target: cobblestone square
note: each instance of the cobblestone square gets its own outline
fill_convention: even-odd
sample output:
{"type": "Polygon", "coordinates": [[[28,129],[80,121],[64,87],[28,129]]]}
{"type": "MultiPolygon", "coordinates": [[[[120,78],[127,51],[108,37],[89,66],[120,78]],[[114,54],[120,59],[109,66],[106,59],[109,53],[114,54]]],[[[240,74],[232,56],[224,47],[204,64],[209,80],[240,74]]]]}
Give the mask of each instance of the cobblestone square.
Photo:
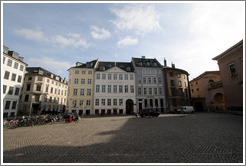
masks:
{"type": "Polygon", "coordinates": [[[25,127],[14,129],[4,129],[3,134],[3,163],[243,163],[243,116],[223,113],[196,113],[194,114],[165,114],[161,115],[157,118],[138,118],[130,116],[96,117],[82,119],[77,123],[70,123],[60,122],[55,124],[30,127],[25,127]]]}

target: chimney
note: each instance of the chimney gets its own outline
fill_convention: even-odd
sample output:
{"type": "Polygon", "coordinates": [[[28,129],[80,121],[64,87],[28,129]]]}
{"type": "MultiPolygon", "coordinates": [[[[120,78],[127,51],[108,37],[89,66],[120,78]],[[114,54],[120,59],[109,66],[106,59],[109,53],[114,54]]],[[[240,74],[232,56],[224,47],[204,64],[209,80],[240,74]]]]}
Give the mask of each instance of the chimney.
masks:
{"type": "Polygon", "coordinates": [[[172,68],[175,68],[175,64],[171,63],[172,68]]]}
{"type": "Polygon", "coordinates": [[[142,56],[142,59],[145,59],[145,56],[142,56]]]}
{"type": "Polygon", "coordinates": [[[164,67],[168,66],[167,65],[166,59],[164,57],[164,67]]]}

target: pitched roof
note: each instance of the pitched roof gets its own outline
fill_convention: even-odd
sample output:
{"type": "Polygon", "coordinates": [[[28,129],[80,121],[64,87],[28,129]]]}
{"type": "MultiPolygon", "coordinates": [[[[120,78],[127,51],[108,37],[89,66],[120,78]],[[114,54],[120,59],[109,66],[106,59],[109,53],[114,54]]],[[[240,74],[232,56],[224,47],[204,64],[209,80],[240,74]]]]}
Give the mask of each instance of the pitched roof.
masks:
{"type": "Polygon", "coordinates": [[[218,60],[222,58],[226,55],[228,54],[226,53],[230,53],[228,52],[232,51],[238,47],[243,45],[243,40],[240,41],[225,51],[212,59],[213,60],[218,60]]]}
{"type": "Polygon", "coordinates": [[[134,72],[134,70],[133,66],[131,62],[106,62],[100,61],[98,66],[96,70],[97,71],[105,71],[111,68],[116,66],[117,67],[127,72],[134,72]]]}
{"type": "MultiPolygon", "coordinates": [[[[96,64],[97,60],[94,60],[89,62],[83,63],[80,64],[82,65],[75,66],[70,68],[70,69],[73,68],[94,68],[96,64]]],[[[68,68],[68,70],[69,70],[69,69],[68,68]]]]}
{"type": "Polygon", "coordinates": [[[204,76],[209,74],[220,75],[220,71],[206,71],[200,75],[192,80],[189,82],[191,82],[200,78],[204,76]]]}
{"type": "Polygon", "coordinates": [[[164,66],[163,69],[166,70],[174,70],[182,72],[180,73],[184,73],[188,75],[190,74],[186,71],[182,69],[169,67],[168,66],[164,66]]]}
{"type": "Polygon", "coordinates": [[[132,58],[132,61],[135,67],[152,67],[159,68],[163,66],[158,62],[158,60],[156,58],[152,59],[142,58],[132,58]]]}

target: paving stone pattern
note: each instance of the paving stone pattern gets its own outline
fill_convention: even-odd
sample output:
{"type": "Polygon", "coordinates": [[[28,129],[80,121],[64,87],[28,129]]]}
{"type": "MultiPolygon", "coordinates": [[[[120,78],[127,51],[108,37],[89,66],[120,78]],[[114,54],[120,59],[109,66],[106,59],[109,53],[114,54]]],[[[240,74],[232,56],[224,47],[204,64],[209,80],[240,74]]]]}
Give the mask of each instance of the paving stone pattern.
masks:
{"type": "Polygon", "coordinates": [[[55,124],[13,129],[4,129],[3,134],[3,163],[243,163],[243,116],[220,113],[196,113],[187,115],[165,114],[157,118],[139,118],[128,116],[89,118],[83,118],[77,123],[66,124],[65,122],[60,122],[55,124]]]}

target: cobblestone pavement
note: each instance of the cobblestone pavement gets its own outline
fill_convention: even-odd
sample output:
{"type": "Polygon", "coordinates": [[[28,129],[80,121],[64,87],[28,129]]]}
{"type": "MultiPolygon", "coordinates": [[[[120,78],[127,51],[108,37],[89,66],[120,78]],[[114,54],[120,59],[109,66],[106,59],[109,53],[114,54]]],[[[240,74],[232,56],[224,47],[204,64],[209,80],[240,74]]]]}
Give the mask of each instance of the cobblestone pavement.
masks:
{"type": "Polygon", "coordinates": [[[4,129],[3,134],[3,163],[243,163],[243,116],[220,113],[196,113],[194,114],[176,115],[166,114],[156,118],[139,118],[127,116],[92,118],[83,118],[78,123],[74,123],[67,124],[63,122],[55,124],[13,129],[4,129]]]}

